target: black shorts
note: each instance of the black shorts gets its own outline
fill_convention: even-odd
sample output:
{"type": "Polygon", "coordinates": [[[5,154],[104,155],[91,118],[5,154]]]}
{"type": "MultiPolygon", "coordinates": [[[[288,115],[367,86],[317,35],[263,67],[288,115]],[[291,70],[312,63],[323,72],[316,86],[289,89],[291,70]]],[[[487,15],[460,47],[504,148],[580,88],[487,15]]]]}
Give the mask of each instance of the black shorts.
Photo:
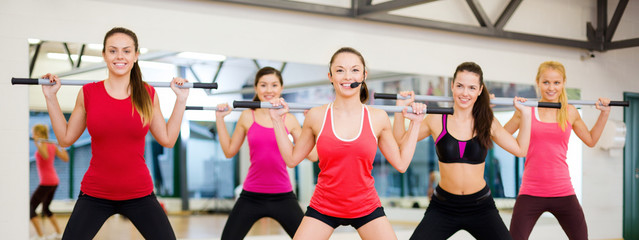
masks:
{"type": "Polygon", "coordinates": [[[357,229],[377,218],[385,216],[385,211],[384,213],[383,207],[378,207],[371,213],[365,216],[357,218],[342,218],[334,217],[323,214],[309,206],[307,209],[305,216],[311,217],[319,220],[325,223],[335,229],[336,228],[341,225],[346,225],[344,226],[350,225],[357,229]]]}

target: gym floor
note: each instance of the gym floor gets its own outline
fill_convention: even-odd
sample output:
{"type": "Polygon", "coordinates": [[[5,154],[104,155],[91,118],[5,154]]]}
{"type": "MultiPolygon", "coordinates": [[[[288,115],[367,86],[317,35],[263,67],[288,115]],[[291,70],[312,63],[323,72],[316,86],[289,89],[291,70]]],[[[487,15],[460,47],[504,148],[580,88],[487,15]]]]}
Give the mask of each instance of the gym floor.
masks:
{"type": "MultiPolygon", "coordinates": [[[[169,214],[169,219],[178,239],[216,240],[220,238],[225,223],[228,216],[224,214],[188,214],[169,214]]],[[[423,209],[384,208],[393,226],[399,239],[408,239],[424,213],[423,209]],[[402,220],[397,220],[400,215],[402,220]]],[[[105,240],[143,239],[133,225],[124,217],[120,215],[114,215],[106,221],[94,239],[105,240]]],[[[264,218],[255,223],[245,239],[250,240],[265,240],[290,239],[277,222],[269,218],[264,218]]],[[[537,223],[529,239],[551,239],[556,240],[567,239],[558,223],[554,217],[543,215],[537,223]]],[[[337,228],[330,239],[335,240],[360,239],[355,230],[351,227],[342,226],[337,228]]],[[[474,239],[471,235],[464,231],[460,231],[449,239],[456,240],[474,239]]],[[[55,214],[60,226],[65,226],[69,217],[69,213],[55,214]]],[[[501,211],[502,218],[508,227],[510,220],[510,211],[501,211]]],[[[54,232],[52,225],[47,221],[44,225],[45,236],[54,232]]],[[[31,225],[30,230],[30,236],[35,236],[35,231],[31,225]]]]}

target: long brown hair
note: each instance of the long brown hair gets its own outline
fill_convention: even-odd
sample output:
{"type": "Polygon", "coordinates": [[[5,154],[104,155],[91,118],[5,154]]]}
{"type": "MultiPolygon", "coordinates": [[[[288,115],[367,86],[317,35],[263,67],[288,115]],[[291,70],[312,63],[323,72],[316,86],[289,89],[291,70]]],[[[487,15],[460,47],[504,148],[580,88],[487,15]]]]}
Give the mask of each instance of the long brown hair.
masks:
{"type": "Polygon", "coordinates": [[[539,84],[540,78],[543,73],[547,70],[554,70],[558,72],[562,75],[564,83],[564,87],[563,87],[559,97],[559,101],[561,104],[561,108],[557,112],[557,121],[560,128],[564,131],[567,125],[568,120],[567,105],[568,105],[567,100],[567,94],[565,86],[566,81],[566,72],[564,67],[561,63],[554,61],[547,61],[540,64],[536,78],[536,83],[539,84]]]}
{"type": "MultiPolygon", "coordinates": [[[[254,87],[257,87],[259,79],[264,76],[266,75],[273,74],[278,78],[281,85],[283,88],[283,79],[280,71],[272,67],[264,67],[259,70],[256,74],[254,82],[254,87]]],[[[258,96],[257,93],[256,93],[253,99],[253,101],[260,101],[258,96]]]]}
{"type": "MultiPolygon", "coordinates": [[[[332,65],[337,55],[341,53],[351,53],[357,55],[361,61],[364,69],[363,69],[362,73],[365,74],[366,68],[365,60],[364,59],[361,53],[353,48],[349,47],[342,47],[333,54],[329,63],[329,73],[332,75],[331,69],[330,68],[332,65]]],[[[364,79],[361,83],[360,96],[360,100],[363,104],[367,102],[369,97],[368,90],[367,86],[365,82],[365,77],[364,79]]]]}
{"type": "MultiPolygon", "coordinates": [[[[129,86],[131,89],[131,100],[134,108],[138,113],[142,119],[144,125],[149,124],[152,116],[152,111],[153,111],[151,98],[147,90],[147,84],[142,80],[142,76],[140,68],[137,61],[134,64],[130,74],[130,79],[129,86]]],[[[103,48],[102,53],[105,53],[106,42],[109,37],[117,33],[125,34],[131,38],[134,42],[135,48],[135,52],[139,52],[139,47],[138,40],[136,34],[132,31],[128,29],[120,27],[115,27],[106,33],[103,43],[103,48]]]]}
{"type": "Polygon", "coordinates": [[[473,62],[465,62],[460,64],[455,71],[453,79],[453,85],[457,75],[457,73],[465,71],[475,73],[479,75],[480,87],[482,89],[473,106],[472,113],[474,121],[473,131],[475,134],[481,146],[487,149],[492,148],[493,144],[491,137],[491,130],[492,122],[494,117],[492,109],[490,106],[490,97],[486,86],[483,80],[483,72],[480,66],[473,62]]]}

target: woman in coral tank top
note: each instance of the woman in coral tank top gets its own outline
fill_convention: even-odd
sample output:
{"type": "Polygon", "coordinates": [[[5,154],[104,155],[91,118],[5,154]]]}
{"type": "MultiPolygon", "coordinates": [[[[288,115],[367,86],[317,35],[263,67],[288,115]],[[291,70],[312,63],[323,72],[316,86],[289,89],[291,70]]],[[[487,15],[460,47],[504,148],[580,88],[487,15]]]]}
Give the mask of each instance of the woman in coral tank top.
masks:
{"type": "Polygon", "coordinates": [[[317,183],[309,207],[293,239],[328,239],[338,225],[350,225],[356,228],[362,239],[397,239],[384,212],[374,186],[374,180],[371,174],[374,158],[378,147],[391,165],[401,172],[406,170],[414,154],[419,126],[424,117],[425,105],[416,103],[412,106],[415,113],[402,113],[412,120],[409,130],[399,145],[393,136],[392,129],[387,113],[382,110],[367,107],[368,90],[365,81],[367,74],[364,58],[357,50],[350,48],[341,48],[333,56],[330,61],[328,77],[336,93],[336,98],[332,103],[310,109],[306,116],[299,139],[294,147],[288,139],[283,116],[289,109],[283,99],[271,100],[274,106],[284,105],[282,109],[270,110],[279,149],[284,161],[290,166],[295,166],[307,156],[315,145],[318,153],[320,170],[317,183]],[[355,87],[351,85],[356,82],[361,84],[355,87]]]}
{"type": "MultiPolygon", "coordinates": [[[[246,137],[248,141],[250,154],[250,164],[247,176],[243,184],[243,189],[228,218],[222,234],[221,240],[243,239],[256,221],[264,217],[270,217],[279,222],[290,237],[294,235],[302,219],[304,214],[292,189],[286,165],[279,152],[273,129],[273,123],[267,109],[249,109],[243,111],[238,121],[231,138],[229,134],[223,119],[232,111],[227,104],[219,104],[217,109],[228,109],[224,111],[216,111],[216,123],[220,144],[226,157],[229,158],[237,154],[246,137]]],[[[268,101],[279,98],[283,89],[283,81],[280,71],[271,67],[264,67],[256,73],[254,84],[255,94],[253,101],[268,101]]],[[[293,114],[286,114],[285,119],[286,130],[296,142],[301,132],[301,126],[293,114]]],[[[316,153],[308,158],[317,161],[316,153]]]]}
{"type": "Polygon", "coordinates": [[[165,213],[153,193],[153,186],[151,177],[144,159],[145,138],[149,130],[159,144],[165,147],[173,147],[179,135],[180,127],[189,90],[176,87],[187,81],[180,78],[174,78],[171,83],[171,89],[176,93],[176,103],[167,124],[161,112],[159,100],[154,88],[144,83],[138,63],[139,49],[136,35],[130,30],[123,28],[113,28],[105,35],[102,54],[108,70],[108,76],[105,80],[84,85],[78,94],[75,106],[68,122],[61,111],[56,95],[61,86],[58,76],[50,74],[43,75],[56,85],[42,86],[54,132],[61,146],[69,146],[79,138],[86,128],[91,136],[92,159],[81,183],[81,191],[63,235],[63,239],[92,239],[107,219],[117,213],[127,217],[146,239],[176,239],[175,235],[165,213]]]}
{"type": "MultiPolygon", "coordinates": [[[[610,112],[609,99],[601,97],[595,107],[602,112],[590,131],[581,118],[575,106],[567,104],[567,95],[565,87],[566,79],[566,72],[564,67],[560,62],[548,61],[539,65],[536,82],[541,94],[541,102],[559,102],[563,105],[561,109],[542,108],[532,108],[532,129],[530,145],[526,157],[521,187],[513,211],[510,228],[510,232],[514,240],[527,239],[540,215],[547,211],[555,216],[569,238],[579,240],[588,239],[586,221],[581,207],[576,196],[572,185],[566,160],[567,149],[571,130],[588,146],[592,147],[596,144],[600,137],[610,112]]],[[[516,113],[504,127],[508,131],[512,133],[517,130],[521,119],[520,113],[516,113]]]]}
{"type": "Polygon", "coordinates": [[[49,137],[49,130],[48,126],[41,124],[36,124],[32,129],[32,136],[37,149],[35,155],[37,170],[40,179],[40,183],[32,195],[30,202],[30,218],[38,236],[42,239],[44,238],[40,221],[37,217],[35,210],[40,203],[42,203],[42,216],[49,219],[55,231],[49,238],[61,239],[61,230],[55,218],[49,208],[54,196],[59,183],[59,179],[56,171],[54,167],[54,161],[56,156],[65,162],[69,162],[69,156],[67,152],[64,148],[59,148],[55,143],[51,143],[46,141],[49,137]]]}

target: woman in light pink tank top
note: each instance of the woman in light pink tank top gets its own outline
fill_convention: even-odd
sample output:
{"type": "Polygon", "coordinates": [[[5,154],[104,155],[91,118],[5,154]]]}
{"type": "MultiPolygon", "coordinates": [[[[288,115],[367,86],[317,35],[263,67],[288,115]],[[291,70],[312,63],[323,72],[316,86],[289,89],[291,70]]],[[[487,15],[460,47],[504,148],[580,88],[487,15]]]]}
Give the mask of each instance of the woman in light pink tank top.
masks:
{"type": "MultiPolygon", "coordinates": [[[[541,102],[559,102],[563,105],[561,109],[542,108],[532,108],[532,129],[530,143],[525,163],[521,187],[513,211],[510,227],[511,236],[516,240],[528,238],[536,222],[542,213],[548,211],[556,217],[569,239],[588,239],[586,221],[581,207],[576,197],[571,181],[566,160],[567,148],[571,130],[589,147],[593,147],[599,139],[609,115],[610,109],[608,105],[611,100],[601,97],[595,107],[602,112],[594,126],[589,130],[581,118],[576,108],[572,105],[567,104],[567,96],[565,88],[566,78],[565,68],[560,62],[548,61],[539,65],[536,82],[541,94],[541,102]]],[[[514,133],[518,128],[521,118],[519,113],[515,113],[512,119],[504,126],[507,131],[514,133]]]]}
{"type": "MultiPolygon", "coordinates": [[[[228,132],[223,118],[232,111],[227,104],[220,104],[217,109],[228,109],[216,112],[216,124],[220,144],[226,157],[231,158],[237,154],[246,136],[248,141],[250,154],[250,164],[248,173],[243,185],[243,190],[233,208],[225,225],[221,239],[243,239],[256,221],[263,217],[271,217],[280,223],[289,236],[293,237],[301,221],[304,214],[293,191],[287,170],[287,166],[279,152],[273,129],[273,122],[269,116],[268,109],[251,109],[243,111],[236,125],[232,137],[228,132]]],[[[255,93],[254,101],[269,101],[280,97],[283,86],[283,80],[279,71],[271,67],[264,67],[257,72],[254,83],[255,93]]],[[[293,136],[294,140],[298,139],[301,132],[301,127],[294,115],[288,113],[284,118],[286,125],[287,133],[293,136]]],[[[315,154],[311,153],[308,158],[314,161],[318,160],[315,154]]]]}

